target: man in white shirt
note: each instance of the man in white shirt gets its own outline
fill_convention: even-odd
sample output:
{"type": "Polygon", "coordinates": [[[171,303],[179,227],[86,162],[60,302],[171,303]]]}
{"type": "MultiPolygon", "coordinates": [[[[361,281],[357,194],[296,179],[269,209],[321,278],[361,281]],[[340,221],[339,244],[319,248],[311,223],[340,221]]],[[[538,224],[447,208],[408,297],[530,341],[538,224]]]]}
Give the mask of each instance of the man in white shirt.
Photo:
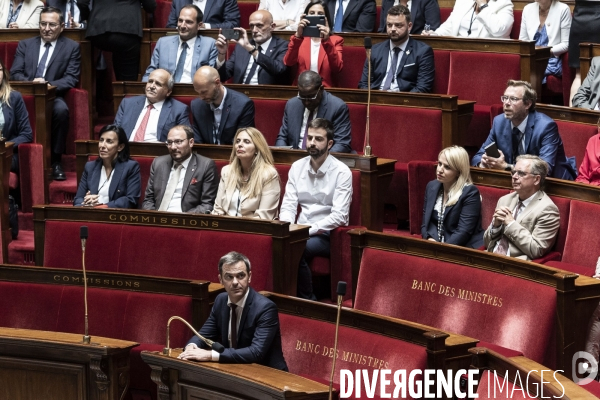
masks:
{"type": "Polygon", "coordinates": [[[493,216],[492,222],[484,234],[484,241],[487,251],[503,255],[530,260],[541,257],[550,251],[555,241],[560,224],[559,212],[557,207],[542,189],[549,170],[548,164],[539,157],[531,155],[520,155],[517,159],[512,171],[512,183],[514,192],[500,198],[493,216]]]}
{"type": "Polygon", "coordinates": [[[280,220],[301,225],[310,225],[309,233],[310,237],[300,263],[298,274],[298,297],[316,300],[312,288],[312,276],[309,265],[314,256],[329,257],[330,251],[329,235],[331,230],[341,226],[347,226],[349,221],[349,213],[352,196],[352,175],[350,170],[346,165],[328,153],[333,144],[333,124],[328,120],[321,118],[316,118],[308,123],[307,144],[306,148],[309,156],[296,161],[290,169],[284,198],[281,205],[280,220]],[[301,209],[296,222],[298,205],[301,209]]]}

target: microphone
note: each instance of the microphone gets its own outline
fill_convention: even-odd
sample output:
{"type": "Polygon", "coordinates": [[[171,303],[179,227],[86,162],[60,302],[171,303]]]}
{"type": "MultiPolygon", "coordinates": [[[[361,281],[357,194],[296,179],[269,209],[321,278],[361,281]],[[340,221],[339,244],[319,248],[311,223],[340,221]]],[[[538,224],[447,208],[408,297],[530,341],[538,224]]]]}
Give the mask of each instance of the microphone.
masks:
{"type": "Polygon", "coordinates": [[[213,350],[219,353],[223,353],[225,349],[223,345],[219,343],[206,338],[199,334],[187,321],[182,318],[178,316],[173,316],[167,321],[166,340],[166,346],[163,350],[163,355],[171,356],[170,339],[170,323],[174,320],[178,320],[182,322],[199,338],[213,350]]]}
{"type": "Polygon", "coordinates": [[[372,150],[370,144],[370,129],[369,131],[370,123],[370,110],[371,88],[371,54],[372,42],[371,37],[364,37],[364,45],[368,62],[368,78],[367,87],[368,91],[367,112],[366,116],[365,139],[364,148],[363,152],[365,156],[372,156],[372,150]]]}
{"type": "Polygon", "coordinates": [[[84,283],[84,296],[85,318],[85,333],[83,337],[83,344],[91,344],[91,338],[88,333],[88,318],[87,295],[87,282],[85,264],[85,257],[86,243],[88,236],[88,226],[80,226],[80,236],[82,248],[82,264],[84,283]]]}
{"type": "Polygon", "coordinates": [[[337,287],[337,314],[335,330],[334,344],[333,361],[330,379],[329,386],[329,400],[332,400],[333,378],[334,380],[335,367],[337,356],[337,350],[338,332],[340,319],[341,309],[343,298],[346,293],[347,283],[343,281],[339,281],[337,287]]]}

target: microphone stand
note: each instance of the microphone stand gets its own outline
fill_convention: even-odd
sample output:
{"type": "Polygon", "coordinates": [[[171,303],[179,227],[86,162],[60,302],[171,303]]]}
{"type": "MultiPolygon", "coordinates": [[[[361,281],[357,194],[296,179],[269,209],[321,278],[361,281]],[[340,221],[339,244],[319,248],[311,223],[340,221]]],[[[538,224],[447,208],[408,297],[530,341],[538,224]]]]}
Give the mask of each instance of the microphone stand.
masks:
{"type": "Polygon", "coordinates": [[[219,343],[206,338],[199,334],[187,321],[182,318],[178,316],[173,316],[167,321],[166,340],[166,346],[163,350],[163,355],[171,356],[170,339],[170,323],[174,320],[178,320],[184,323],[193,333],[213,350],[219,353],[223,353],[225,347],[219,343]]]}
{"type": "Polygon", "coordinates": [[[87,282],[85,264],[85,257],[86,243],[88,235],[88,230],[87,226],[81,226],[80,229],[80,235],[82,247],[82,264],[84,284],[84,297],[85,319],[85,333],[83,337],[83,344],[91,344],[91,338],[88,331],[88,317],[87,294],[87,282]]]}
{"type": "Polygon", "coordinates": [[[333,381],[335,372],[335,368],[337,357],[337,352],[338,332],[341,312],[341,308],[344,296],[346,292],[346,282],[342,281],[338,281],[337,292],[338,295],[337,300],[337,315],[335,329],[334,345],[333,360],[332,368],[330,377],[329,388],[329,400],[332,400],[333,381]]]}
{"type": "Polygon", "coordinates": [[[367,56],[368,64],[368,86],[367,84],[368,92],[367,111],[366,116],[365,143],[364,150],[363,152],[365,156],[372,156],[372,150],[370,144],[370,110],[371,88],[371,46],[372,46],[370,37],[365,37],[364,40],[365,48],[367,56]]]}

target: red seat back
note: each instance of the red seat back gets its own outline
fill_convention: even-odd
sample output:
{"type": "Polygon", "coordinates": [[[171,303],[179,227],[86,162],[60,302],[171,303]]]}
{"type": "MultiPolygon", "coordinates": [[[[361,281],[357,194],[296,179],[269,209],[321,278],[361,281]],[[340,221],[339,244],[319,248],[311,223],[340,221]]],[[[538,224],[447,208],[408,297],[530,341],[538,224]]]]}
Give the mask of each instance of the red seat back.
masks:
{"type": "Polygon", "coordinates": [[[588,267],[593,270],[600,255],[600,241],[597,240],[597,231],[600,224],[600,205],[576,200],[571,200],[568,226],[565,241],[562,259],[563,262],[580,265],[581,266],[588,267]]]}
{"type": "Polygon", "coordinates": [[[519,40],[520,29],[521,25],[522,15],[522,10],[515,10],[517,9],[513,10],[514,22],[511,31],[510,35],[510,39],[519,40]]]}
{"type": "Polygon", "coordinates": [[[566,198],[558,197],[554,196],[550,196],[552,201],[554,202],[557,207],[559,211],[560,225],[559,229],[553,249],[558,252],[563,253],[565,247],[566,237],[568,231],[568,227],[570,211],[570,206],[571,200],[566,198]]]}
{"type": "Polygon", "coordinates": [[[450,51],[444,50],[438,50],[434,50],[435,74],[434,85],[433,89],[433,93],[438,94],[447,94],[448,90],[450,70],[450,51]]]}
{"type": "Polygon", "coordinates": [[[355,151],[360,154],[363,153],[365,137],[366,119],[366,105],[362,104],[353,104],[351,103],[346,105],[348,105],[351,124],[352,128],[351,136],[351,149],[355,151]]]}
{"type": "Polygon", "coordinates": [[[12,65],[14,58],[15,57],[18,44],[18,42],[14,41],[16,42],[7,42],[6,45],[6,54],[5,58],[6,62],[5,67],[9,71],[12,66],[12,65]]]}
{"type": "Polygon", "coordinates": [[[259,2],[245,2],[241,1],[237,3],[238,5],[241,17],[240,20],[240,26],[246,29],[249,29],[249,19],[250,15],[258,9],[259,2]]]}
{"type": "Polygon", "coordinates": [[[453,9],[452,7],[440,7],[440,22],[443,23],[447,20],[451,13],[453,9]]]}
{"type": "MultiPolygon", "coordinates": [[[[165,28],[167,24],[169,15],[171,10],[172,2],[164,0],[156,0],[156,8],[154,12],[154,28],[165,28]]],[[[152,50],[153,52],[153,47],[152,50]]]]}
{"type": "Polygon", "coordinates": [[[282,123],[285,106],[288,101],[285,100],[259,99],[253,99],[255,107],[255,117],[256,127],[264,136],[269,145],[275,145],[282,123]]]}
{"type": "Polygon", "coordinates": [[[497,206],[498,201],[501,197],[506,195],[510,193],[510,190],[478,185],[480,186],[477,186],[481,196],[482,200],[482,206],[481,210],[482,220],[482,227],[485,231],[490,224],[494,213],[497,206]]]}
{"type": "Polygon", "coordinates": [[[563,142],[565,152],[568,157],[575,156],[577,168],[583,160],[588,141],[591,137],[598,133],[598,129],[596,125],[583,124],[574,122],[556,120],[561,138],[563,142]]]}
{"type": "Polygon", "coordinates": [[[356,89],[361,78],[366,57],[366,53],[364,47],[345,46],[343,52],[344,65],[342,70],[337,76],[338,87],[356,89]]]}

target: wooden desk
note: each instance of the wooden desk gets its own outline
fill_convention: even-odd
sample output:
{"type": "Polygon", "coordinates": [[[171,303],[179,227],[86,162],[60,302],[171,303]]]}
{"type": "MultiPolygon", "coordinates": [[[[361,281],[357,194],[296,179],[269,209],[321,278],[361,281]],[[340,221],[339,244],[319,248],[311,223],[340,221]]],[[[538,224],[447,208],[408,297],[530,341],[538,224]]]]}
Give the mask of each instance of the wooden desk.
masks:
{"type": "Polygon", "coordinates": [[[95,400],[119,400],[129,386],[129,351],[139,343],[100,337],[92,337],[92,345],[82,344],[82,335],[21,329],[0,328],[0,398],[7,399],[80,400],[84,399],[95,400]]]}

